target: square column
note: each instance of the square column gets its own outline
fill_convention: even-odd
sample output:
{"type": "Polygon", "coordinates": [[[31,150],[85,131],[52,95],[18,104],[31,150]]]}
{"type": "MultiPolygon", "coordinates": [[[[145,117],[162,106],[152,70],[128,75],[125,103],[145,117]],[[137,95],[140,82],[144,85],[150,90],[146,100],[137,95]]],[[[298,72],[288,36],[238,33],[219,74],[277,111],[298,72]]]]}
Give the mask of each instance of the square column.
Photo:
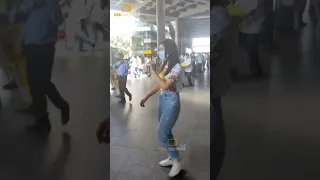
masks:
{"type": "Polygon", "coordinates": [[[163,0],[157,0],[156,3],[156,11],[157,27],[157,44],[158,44],[164,40],[165,40],[165,1],[163,0]]]}
{"type": "Polygon", "coordinates": [[[181,31],[181,20],[178,18],[176,21],[176,25],[175,36],[175,40],[179,53],[180,55],[181,53],[181,34],[182,36],[181,31]]]}

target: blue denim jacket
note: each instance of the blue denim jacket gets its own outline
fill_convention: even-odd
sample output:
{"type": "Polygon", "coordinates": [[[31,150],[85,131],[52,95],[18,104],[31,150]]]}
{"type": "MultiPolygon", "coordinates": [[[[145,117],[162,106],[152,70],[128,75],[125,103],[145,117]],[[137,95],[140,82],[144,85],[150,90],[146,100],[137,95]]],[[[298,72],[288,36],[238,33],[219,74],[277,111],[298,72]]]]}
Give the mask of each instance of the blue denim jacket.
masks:
{"type": "Polygon", "coordinates": [[[58,27],[63,21],[63,17],[61,9],[59,4],[59,0],[46,0],[43,5],[37,4],[35,0],[22,0],[18,8],[13,8],[9,13],[9,20],[12,24],[15,23],[24,23],[24,43],[34,45],[49,44],[57,42],[57,35],[58,27]]]}

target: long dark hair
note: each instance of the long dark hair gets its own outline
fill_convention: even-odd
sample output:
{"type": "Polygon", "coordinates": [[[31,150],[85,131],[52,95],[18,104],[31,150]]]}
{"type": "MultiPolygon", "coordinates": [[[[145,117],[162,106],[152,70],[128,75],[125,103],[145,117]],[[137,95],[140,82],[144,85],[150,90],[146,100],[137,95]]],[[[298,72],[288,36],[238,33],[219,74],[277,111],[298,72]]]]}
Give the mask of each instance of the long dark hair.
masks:
{"type": "Polygon", "coordinates": [[[162,65],[160,69],[160,72],[162,72],[166,65],[167,63],[168,65],[168,69],[167,67],[165,74],[163,75],[167,75],[177,63],[180,63],[178,52],[178,49],[176,44],[175,41],[174,41],[170,39],[167,39],[160,43],[161,44],[163,45],[165,49],[165,53],[166,59],[164,63],[162,65]]]}

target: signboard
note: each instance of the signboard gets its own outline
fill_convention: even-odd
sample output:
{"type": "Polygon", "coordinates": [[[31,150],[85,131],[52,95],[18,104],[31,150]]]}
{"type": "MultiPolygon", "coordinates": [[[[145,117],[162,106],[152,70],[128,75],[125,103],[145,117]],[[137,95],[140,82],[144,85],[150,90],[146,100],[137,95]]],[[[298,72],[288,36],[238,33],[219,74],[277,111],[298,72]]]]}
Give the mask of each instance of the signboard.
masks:
{"type": "Polygon", "coordinates": [[[132,5],[129,3],[123,3],[122,6],[122,12],[127,12],[128,13],[132,12],[132,5]]]}
{"type": "Polygon", "coordinates": [[[114,13],[114,16],[119,16],[117,17],[125,16],[129,16],[129,15],[132,11],[132,5],[129,3],[123,3],[122,6],[121,11],[123,12],[120,12],[114,13]]]}
{"type": "Polygon", "coordinates": [[[145,50],[144,53],[146,55],[152,55],[152,51],[150,50],[145,50]]]}

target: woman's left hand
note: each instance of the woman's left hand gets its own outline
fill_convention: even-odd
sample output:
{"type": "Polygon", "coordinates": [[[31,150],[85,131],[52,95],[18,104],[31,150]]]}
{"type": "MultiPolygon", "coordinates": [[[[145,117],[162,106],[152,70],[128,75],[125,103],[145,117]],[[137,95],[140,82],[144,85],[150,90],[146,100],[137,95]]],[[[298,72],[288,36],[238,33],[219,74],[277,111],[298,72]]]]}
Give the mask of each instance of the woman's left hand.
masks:
{"type": "Polygon", "coordinates": [[[148,64],[148,66],[150,66],[151,71],[153,74],[156,73],[155,67],[156,69],[156,64],[151,60],[148,64]]]}

